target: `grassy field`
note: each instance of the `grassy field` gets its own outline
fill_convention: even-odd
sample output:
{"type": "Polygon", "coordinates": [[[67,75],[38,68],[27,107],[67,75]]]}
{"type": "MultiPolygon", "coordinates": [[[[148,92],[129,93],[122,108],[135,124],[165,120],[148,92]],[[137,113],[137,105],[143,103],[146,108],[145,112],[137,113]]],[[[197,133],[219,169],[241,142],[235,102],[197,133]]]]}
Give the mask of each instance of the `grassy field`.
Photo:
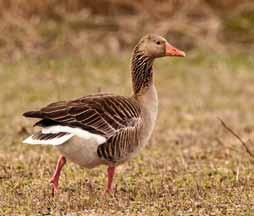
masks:
{"type": "Polygon", "coordinates": [[[33,146],[25,145],[20,142],[33,130],[31,122],[20,115],[25,111],[45,105],[56,100],[69,99],[100,91],[112,92],[126,95],[130,94],[129,67],[129,56],[82,59],[68,57],[57,59],[23,59],[14,64],[0,64],[0,198],[0,215],[61,215],[65,214],[74,215],[227,215],[254,215],[254,162],[235,137],[223,128],[217,118],[221,118],[245,140],[248,140],[249,148],[254,152],[253,140],[254,124],[253,118],[254,112],[254,73],[253,75],[254,59],[246,54],[228,56],[201,52],[191,52],[186,58],[174,59],[165,58],[157,61],[155,65],[155,79],[160,101],[158,121],[150,143],[137,158],[118,168],[114,184],[115,192],[110,196],[103,195],[106,169],[102,167],[91,170],[83,169],[70,162],[64,167],[57,196],[52,198],[49,184],[59,153],[51,147],[33,146]]]}

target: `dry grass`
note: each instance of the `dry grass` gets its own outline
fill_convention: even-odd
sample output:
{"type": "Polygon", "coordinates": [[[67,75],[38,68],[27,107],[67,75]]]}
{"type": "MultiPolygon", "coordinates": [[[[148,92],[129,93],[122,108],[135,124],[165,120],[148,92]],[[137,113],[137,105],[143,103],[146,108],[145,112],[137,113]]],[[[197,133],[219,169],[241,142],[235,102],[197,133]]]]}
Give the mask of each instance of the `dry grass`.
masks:
{"type": "Polygon", "coordinates": [[[0,0],[0,30],[5,33],[0,35],[0,59],[14,62],[25,56],[41,57],[44,56],[60,56],[66,52],[72,53],[79,56],[85,56],[93,54],[102,55],[106,53],[117,54],[123,50],[128,49],[143,35],[149,33],[156,33],[171,38],[171,43],[180,44],[184,48],[189,50],[195,47],[207,49],[220,52],[229,46],[238,49],[238,45],[253,49],[253,41],[254,5],[253,1],[246,0],[242,1],[233,0],[221,1],[200,0],[186,1],[181,0],[177,1],[173,0],[138,0],[134,1],[122,0],[103,0],[99,1],[91,0],[63,0],[48,0],[42,1],[20,0],[0,0]]]}
{"type": "MultiPolygon", "coordinates": [[[[218,116],[239,133],[244,140],[253,139],[253,110],[254,78],[252,71],[254,65],[253,58],[245,54],[228,56],[196,52],[192,52],[184,59],[161,59],[155,65],[155,73],[160,101],[160,111],[155,131],[149,146],[134,160],[118,169],[115,181],[115,193],[111,196],[104,196],[105,166],[91,170],[82,169],[72,163],[68,163],[61,176],[59,193],[53,200],[48,182],[54,168],[58,154],[54,148],[20,144],[21,140],[32,130],[32,122],[21,117],[21,113],[29,109],[41,106],[58,99],[77,97],[101,90],[124,94],[129,94],[129,85],[128,60],[127,56],[82,59],[70,57],[37,60],[25,58],[14,64],[0,64],[0,128],[0,215],[39,215],[44,214],[61,215],[65,214],[72,215],[216,215],[253,215],[254,186],[253,163],[249,156],[235,138],[225,130],[217,119],[218,116]]],[[[253,146],[249,146],[253,152],[253,146]]]]}

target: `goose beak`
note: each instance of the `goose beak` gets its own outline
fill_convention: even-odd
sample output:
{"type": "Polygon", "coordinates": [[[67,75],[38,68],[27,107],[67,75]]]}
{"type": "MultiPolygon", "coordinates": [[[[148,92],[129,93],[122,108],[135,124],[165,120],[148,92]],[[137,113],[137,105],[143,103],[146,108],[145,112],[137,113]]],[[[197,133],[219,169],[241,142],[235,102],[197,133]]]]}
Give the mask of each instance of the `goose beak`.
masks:
{"type": "Polygon", "coordinates": [[[165,51],[165,56],[172,56],[185,57],[185,52],[184,52],[180,50],[179,50],[167,42],[166,41],[165,48],[166,46],[165,51]]]}

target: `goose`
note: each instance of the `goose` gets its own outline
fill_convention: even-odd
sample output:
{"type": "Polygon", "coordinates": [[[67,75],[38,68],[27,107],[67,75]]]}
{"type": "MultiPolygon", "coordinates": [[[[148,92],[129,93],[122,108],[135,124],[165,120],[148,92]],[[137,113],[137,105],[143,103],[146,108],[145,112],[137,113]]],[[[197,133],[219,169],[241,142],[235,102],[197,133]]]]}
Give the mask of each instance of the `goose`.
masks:
{"type": "Polygon", "coordinates": [[[33,126],[40,126],[40,131],[33,134],[23,141],[23,143],[32,144],[50,145],[54,146],[61,152],[53,175],[50,180],[53,197],[57,190],[60,174],[62,169],[65,164],[67,159],[85,168],[93,168],[102,165],[106,165],[108,181],[106,187],[106,192],[112,192],[112,183],[116,167],[134,157],[148,142],[154,127],[157,115],[158,105],[158,98],[156,89],[153,80],[153,63],[156,58],[167,56],[175,56],[184,57],[185,53],[171,45],[165,38],[154,34],[149,34],[140,39],[133,51],[131,61],[131,68],[132,86],[133,94],[129,97],[103,93],[85,96],[77,99],[52,103],[38,110],[26,112],[22,116],[32,118],[36,118],[39,120],[33,126]]]}

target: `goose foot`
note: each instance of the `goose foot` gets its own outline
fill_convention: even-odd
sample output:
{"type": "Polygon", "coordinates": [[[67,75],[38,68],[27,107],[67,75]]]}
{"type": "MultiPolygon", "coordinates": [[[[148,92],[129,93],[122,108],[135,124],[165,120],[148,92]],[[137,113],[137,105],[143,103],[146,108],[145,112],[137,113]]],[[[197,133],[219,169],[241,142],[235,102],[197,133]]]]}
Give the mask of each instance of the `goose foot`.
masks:
{"type": "Polygon", "coordinates": [[[55,193],[57,192],[59,179],[60,177],[61,171],[66,162],[66,160],[64,156],[60,156],[57,163],[54,174],[53,175],[50,180],[50,182],[52,189],[52,195],[54,198],[55,193]]]}

